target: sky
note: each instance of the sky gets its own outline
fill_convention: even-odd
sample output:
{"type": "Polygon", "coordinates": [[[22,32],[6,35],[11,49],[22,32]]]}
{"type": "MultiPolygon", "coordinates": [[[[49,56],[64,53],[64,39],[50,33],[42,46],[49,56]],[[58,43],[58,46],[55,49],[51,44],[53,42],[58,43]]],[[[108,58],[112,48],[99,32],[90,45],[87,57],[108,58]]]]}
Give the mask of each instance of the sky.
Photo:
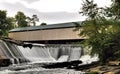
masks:
{"type": "MultiPolygon", "coordinates": [[[[24,14],[31,17],[34,13],[35,14],[39,17],[40,22],[38,23],[42,23],[43,22],[49,24],[57,23],[70,22],[81,21],[85,20],[85,17],[79,14],[80,10],[80,9],[82,6],[82,1],[84,0],[0,0],[0,10],[6,10],[8,15],[9,16],[13,16],[19,11],[25,12],[24,13],[24,14]]],[[[95,2],[96,3],[97,3],[99,7],[110,6],[111,2],[111,0],[94,0],[95,2]]]]}

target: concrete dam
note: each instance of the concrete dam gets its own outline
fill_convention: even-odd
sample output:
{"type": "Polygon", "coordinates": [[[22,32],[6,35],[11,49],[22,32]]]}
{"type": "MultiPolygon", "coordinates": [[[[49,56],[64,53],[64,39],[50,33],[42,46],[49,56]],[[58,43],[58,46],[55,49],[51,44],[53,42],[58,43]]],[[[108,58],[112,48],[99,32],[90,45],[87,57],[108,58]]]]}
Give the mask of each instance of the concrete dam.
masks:
{"type": "Polygon", "coordinates": [[[1,64],[0,62],[1,65],[6,65],[11,63],[12,64],[17,64],[29,62],[62,62],[66,61],[79,60],[81,56],[82,52],[82,51],[81,47],[73,46],[66,46],[62,45],[58,46],[42,46],[38,44],[35,45],[33,42],[32,48],[28,47],[20,46],[8,41],[0,40],[0,56],[1,62],[0,60],[1,64]],[[5,61],[5,60],[9,60],[10,61],[5,61]]]}

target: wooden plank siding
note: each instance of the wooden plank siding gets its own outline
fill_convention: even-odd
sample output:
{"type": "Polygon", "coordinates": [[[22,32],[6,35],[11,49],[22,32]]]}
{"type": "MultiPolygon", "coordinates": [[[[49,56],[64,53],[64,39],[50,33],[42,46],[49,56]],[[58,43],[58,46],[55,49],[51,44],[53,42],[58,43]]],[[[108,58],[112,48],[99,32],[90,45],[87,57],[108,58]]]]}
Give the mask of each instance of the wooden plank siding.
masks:
{"type": "Polygon", "coordinates": [[[17,40],[28,41],[36,41],[39,40],[37,41],[44,40],[65,40],[80,39],[85,39],[77,34],[79,34],[79,31],[72,31],[76,28],[72,27],[70,28],[64,28],[54,29],[40,30],[26,31],[11,32],[9,32],[8,36],[13,39],[17,40]]]}

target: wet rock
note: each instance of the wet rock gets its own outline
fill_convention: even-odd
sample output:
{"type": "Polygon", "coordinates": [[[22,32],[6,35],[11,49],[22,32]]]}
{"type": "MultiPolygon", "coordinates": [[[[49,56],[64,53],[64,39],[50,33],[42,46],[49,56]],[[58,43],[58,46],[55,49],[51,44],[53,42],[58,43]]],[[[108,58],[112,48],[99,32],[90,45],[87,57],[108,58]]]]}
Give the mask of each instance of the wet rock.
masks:
{"type": "Polygon", "coordinates": [[[118,66],[109,66],[107,65],[101,66],[97,65],[99,66],[91,68],[85,71],[89,72],[87,73],[92,72],[98,72],[100,74],[120,74],[120,67],[118,66]]]}
{"type": "Polygon", "coordinates": [[[82,63],[83,62],[79,60],[75,60],[73,61],[67,62],[63,62],[51,63],[52,64],[42,66],[42,67],[47,68],[61,68],[65,67],[70,68],[73,66],[79,66],[77,65],[82,63]]]}
{"type": "Polygon", "coordinates": [[[120,74],[120,69],[116,70],[115,70],[114,74],[120,74]]]}
{"type": "Polygon", "coordinates": [[[10,65],[11,64],[12,64],[10,59],[0,59],[0,67],[5,67],[10,65]]]}
{"type": "Polygon", "coordinates": [[[28,59],[24,58],[19,58],[19,62],[21,63],[25,63],[30,62],[28,59]]]}
{"type": "Polygon", "coordinates": [[[75,67],[74,68],[74,69],[79,70],[83,70],[88,69],[94,67],[95,67],[100,63],[96,62],[92,62],[91,64],[82,64],[75,67]]]}
{"type": "Polygon", "coordinates": [[[110,61],[109,60],[108,65],[114,66],[116,66],[120,65],[120,61],[110,61]]]}

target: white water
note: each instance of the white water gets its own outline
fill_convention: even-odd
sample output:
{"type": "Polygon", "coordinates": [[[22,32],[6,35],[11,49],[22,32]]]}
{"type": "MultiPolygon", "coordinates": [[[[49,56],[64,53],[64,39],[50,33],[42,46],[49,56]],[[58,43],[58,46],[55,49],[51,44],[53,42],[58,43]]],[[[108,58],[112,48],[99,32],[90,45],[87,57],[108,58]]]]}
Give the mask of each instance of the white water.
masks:
{"type": "Polygon", "coordinates": [[[83,63],[81,64],[90,64],[91,63],[99,60],[98,55],[95,55],[91,57],[90,55],[83,55],[83,57],[82,55],[80,59],[83,63]]]}
{"type": "Polygon", "coordinates": [[[18,71],[14,71],[8,70],[0,71],[0,74],[87,74],[84,72],[72,70],[68,69],[70,70],[66,69],[51,69],[37,68],[34,68],[30,69],[22,70],[18,71]]]}
{"type": "Polygon", "coordinates": [[[6,59],[4,58],[11,59],[11,63],[20,64],[22,61],[22,63],[25,62],[29,61],[32,62],[62,62],[66,61],[79,60],[81,56],[81,52],[82,54],[81,49],[82,51],[81,47],[63,46],[65,45],[59,46],[46,46],[32,45],[34,46],[30,49],[29,47],[24,48],[23,46],[19,46],[12,43],[3,41],[1,39],[0,44],[0,57],[6,59]]]}
{"type": "Polygon", "coordinates": [[[31,49],[28,47],[25,48],[21,46],[18,46],[18,47],[24,56],[24,57],[28,59],[32,62],[38,61],[45,62],[49,61],[50,62],[55,61],[55,59],[50,55],[49,51],[50,50],[44,47],[32,47],[31,49]]]}
{"type": "Polygon", "coordinates": [[[46,47],[34,46],[30,49],[29,47],[25,48],[21,46],[17,46],[20,50],[24,56],[24,57],[28,59],[32,62],[38,61],[43,62],[58,62],[56,61],[60,62],[67,61],[75,60],[79,60],[81,56],[81,48],[79,47],[65,47],[67,46],[63,47],[46,47]]]}
{"type": "MultiPolygon", "coordinates": [[[[83,62],[83,64],[88,64],[92,62],[92,61],[96,61],[99,59],[96,56],[91,58],[89,55],[84,55],[83,57],[82,52],[82,51],[81,47],[65,46],[61,45],[63,46],[41,46],[37,45],[36,47],[36,45],[31,48],[31,50],[29,47],[23,48],[25,47],[20,46],[7,42],[0,41],[0,58],[7,59],[5,58],[10,59],[13,65],[16,61],[16,63],[19,64],[23,67],[25,65],[21,65],[21,61],[25,63],[28,59],[29,61],[29,62],[33,63],[38,62],[38,63],[45,62],[62,62],[67,61],[78,60],[82,60],[83,62]]],[[[43,74],[41,73],[46,74],[85,74],[81,72],[76,72],[64,69],[65,72],[62,71],[64,70],[60,70],[62,72],[60,72],[59,73],[59,69],[57,69],[52,71],[45,69],[39,67],[39,66],[36,68],[30,68],[32,69],[27,68],[24,70],[14,71],[6,69],[2,71],[0,71],[0,74],[43,74]]]]}

